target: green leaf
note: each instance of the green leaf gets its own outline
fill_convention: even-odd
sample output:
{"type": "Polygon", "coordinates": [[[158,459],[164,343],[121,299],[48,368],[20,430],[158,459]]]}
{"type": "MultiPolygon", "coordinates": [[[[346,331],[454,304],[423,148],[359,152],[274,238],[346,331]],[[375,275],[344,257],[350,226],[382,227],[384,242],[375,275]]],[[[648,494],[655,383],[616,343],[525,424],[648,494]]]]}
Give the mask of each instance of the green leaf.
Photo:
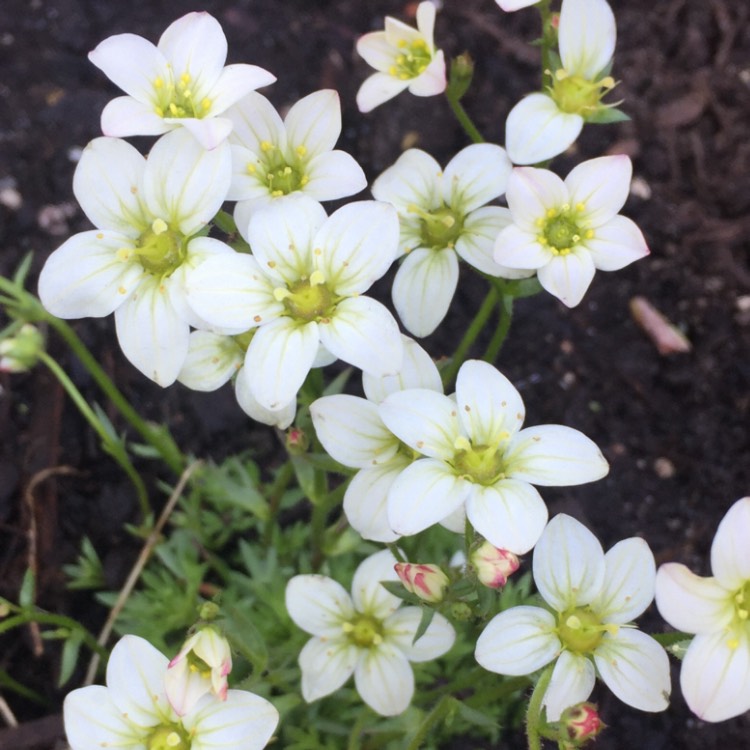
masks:
{"type": "Polygon", "coordinates": [[[60,689],[68,682],[72,675],[76,666],[82,640],[82,632],[77,630],[70,633],[69,637],[67,638],[63,647],[60,671],[57,685],[60,689]]]}
{"type": "Polygon", "coordinates": [[[22,608],[27,609],[34,607],[35,595],[35,576],[32,570],[29,567],[24,574],[20,590],[19,591],[19,603],[22,608]]]}
{"type": "Polygon", "coordinates": [[[390,593],[399,598],[413,605],[422,606],[423,602],[414,594],[406,590],[400,581],[381,581],[381,585],[390,593]]]}
{"type": "Polygon", "coordinates": [[[420,622],[413,638],[412,645],[416,643],[424,634],[433,620],[436,610],[425,606],[422,610],[422,614],[420,622]]]}

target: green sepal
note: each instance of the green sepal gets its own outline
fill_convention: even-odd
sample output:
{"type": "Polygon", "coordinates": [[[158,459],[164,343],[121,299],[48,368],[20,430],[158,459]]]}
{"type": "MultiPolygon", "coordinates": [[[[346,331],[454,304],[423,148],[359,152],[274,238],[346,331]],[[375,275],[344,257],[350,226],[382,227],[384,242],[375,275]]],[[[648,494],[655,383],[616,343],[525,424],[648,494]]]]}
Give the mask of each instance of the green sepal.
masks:
{"type": "Polygon", "coordinates": [[[607,124],[619,122],[630,121],[631,119],[629,115],[617,108],[604,107],[597,110],[590,115],[586,115],[585,122],[593,124],[607,124]]]}
{"type": "Polygon", "coordinates": [[[423,606],[421,619],[413,639],[412,644],[414,644],[423,636],[430,625],[435,615],[436,610],[432,608],[423,606]]]}

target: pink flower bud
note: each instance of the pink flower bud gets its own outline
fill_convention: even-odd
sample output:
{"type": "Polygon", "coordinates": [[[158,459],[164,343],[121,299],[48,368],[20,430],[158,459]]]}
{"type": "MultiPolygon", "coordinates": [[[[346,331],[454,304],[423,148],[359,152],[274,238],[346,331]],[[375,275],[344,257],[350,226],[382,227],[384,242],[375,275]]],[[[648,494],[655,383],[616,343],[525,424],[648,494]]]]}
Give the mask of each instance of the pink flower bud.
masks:
{"type": "Polygon", "coordinates": [[[292,427],[287,430],[285,441],[287,450],[290,455],[302,455],[309,449],[309,438],[304,431],[296,427],[292,427]]]}
{"type": "Polygon", "coordinates": [[[511,552],[494,547],[490,542],[486,541],[470,554],[471,563],[475,570],[480,583],[488,587],[497,589],[503,587],[507,582],[508,577],[518,570],[520,565],[518,557],[511,552]]]}
{"type": "Polygon", "coordinates": [[[407,591],[414,594],[424,601],[434,603],[441,601],[449,581],[445,573],[436,565],[427,564],[395,563],[394,568],[407,591]]]}
{"type": "Polygon", "coordinates": [[[598,713],[597,705],[587,702],[583,702],[566,708],[561,715],[559,722],[561,730],[561,739],[565,738],[574,747],[579,747],[597,736],[605,727],[598,713]]]}

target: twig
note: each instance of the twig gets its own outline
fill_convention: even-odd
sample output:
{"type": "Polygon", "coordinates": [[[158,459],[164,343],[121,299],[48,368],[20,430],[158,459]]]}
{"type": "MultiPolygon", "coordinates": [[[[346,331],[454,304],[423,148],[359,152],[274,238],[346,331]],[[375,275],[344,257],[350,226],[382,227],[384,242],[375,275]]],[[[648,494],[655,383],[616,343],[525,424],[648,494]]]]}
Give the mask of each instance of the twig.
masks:
{"type": "Polygon", "coordinates": [[[2,715],[7,725],[13,728],[18,727],[18,722],[15,716],[5,700],[1,694],[0,696],[0,715],[2,715]]]}
{"type": "MultiPolygon", "coordinates": [[[[144,546],[119,594],[117,599],[99,635],[98,642],[101,646],[105,645],[112,631],[115,622],[136,584],[154,548],[159,540],[160,534],[176,505],[188,481],[193,473],[203,462],[195,461],[184,470],[155,525],[145,542],[144,546]]],[[[100,659],[99,654],[94,654],[89,664],[83,685],[87,686],[93,683],[99,664],[100,659]]]]}

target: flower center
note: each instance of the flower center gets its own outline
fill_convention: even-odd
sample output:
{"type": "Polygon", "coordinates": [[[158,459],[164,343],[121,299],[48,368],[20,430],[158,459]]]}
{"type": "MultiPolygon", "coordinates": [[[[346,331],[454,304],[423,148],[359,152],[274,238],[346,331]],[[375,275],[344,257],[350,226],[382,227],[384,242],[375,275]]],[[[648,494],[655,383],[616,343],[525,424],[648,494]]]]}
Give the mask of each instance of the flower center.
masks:
{"type": "Polygon", "coordinates": [[[422,246],[438,250],[446,248],[453,248],[463,229],[463,217],[444,205],[430,212],[426,211],[412,203],[408,208],[409,213],[415,213],[420,217],[422,246]]]}
{"type": "Polygon", "coordinates": [[[558,69],[554,74],[550,95],[562,112],[573,114],[578,114],[584,117],[607,105],[601,105],[601,99],[615,87],[616,83],[611,76],[607,76],[598,81],[590,81],[578,75],[571,75],[563,69],[558,69]]]}
{"type": "Polygon", "coordinates": [[[308,279],[303,279],[292,284],[287,288],[281,287],[274,289],[274,296],[279,301],[283,301],[288,314],[292,317],[305,322],[318,321],[323,321],[331,315],[335,306],[334,295],[325,283],[323,275],[320,271],[314,271],[308,279]]]}
{"type": "Polygon", "coordinates": [[[585,210],[585,203],[579,203],[571,208],[570,204],[565,204],[558,208],[549,208],[544,217],[536,221],[539,231],[537,241],[548,248],[554,255],[566,255],[584,239],[591,239],[594,235],[593,230],[585,229],[579,215],[585,210]]]}
{"type": "Polygon", "coordinates": [[[189,73],[185,72],[175,82],[171,76],[167,82],[159,76],[153,81],[153,85],[156,98],[155,112],[161,117],[176,118],[201,118],[207,115],[211,107],[212,101],[208,98],[197,99],[195,90],[191,86],[192,79],[189,73]]]}
{"type": "Polygon", "coordinates": [[[432,56],[427,46],[427,43],[422,39],[417,39],[410,44],[404,39],[398,41],[397,45],[400,50],[394,61],[394,64],[389,67],[389,73],[397,78],[401,80],[408,80],[416,77],[425,71],[432,59],[432,56]]]}
{"type": "Polygon", "coordinates": [[[148,750],[190,750],[191,744],[189,737],[181,726],[172,724],[174,725],[162,725],[153,731],[146,740],[146,746],[148,750]]]}
{"type": "Polygon", "coordinates": [[[184,261],[187,255],[185,237],[180,233],[170,230],[167,224],[161,219],[156,219],[152,224],[151,228],[145,231],[137,240],[134,248],[123,248],[118,251],[118,257],[123,261],[129,260],[134,255],[145,270],[156,276],[167,277],[173,273],[184,261]]]}
{"type": "Polygon", "coordinates": [[[305,172],[305,157],[308,149],[301,145],[295,149],[296,158],[290,162],[285,159],[277,146],[268,141],[262,141],[260,159],[258,164],[250,162],[245,166],[248,174],[255,175],[260,172],[259,176],[266,184],[272,196],[279,197],[302,189],[309,181],[309,177],[305,172]]]}
{"type": "Polygon", "coordinates": [[[502,443],[488,446],[484,445],[473,446],[467,438],[459,437],[455,442],[456,451],[452,463],[454,469],[458,475],[478,484],[489,486],[504,478],[504,453],[501,449],[502,443]]]}
{"type": "Polygon", "coordinates": [[[381,622],[372,617],[364,615],[358,615],[355,619],[342,625],[342,628],[352,643],[359,647],[368,648],[382,644],[383,640],[383,634],[381,622]]]}
{"type": "Polygon", "coordinates": [[[566,648],[576,653],[591,653],[598,647],[602,640],[606,631],[615,634],[619,628],[616,624],[603,624],[599,617],[591,611],[590,607],[577,607],[569,610],[559,615],[557,632],[560,639],[566,648]]]}

